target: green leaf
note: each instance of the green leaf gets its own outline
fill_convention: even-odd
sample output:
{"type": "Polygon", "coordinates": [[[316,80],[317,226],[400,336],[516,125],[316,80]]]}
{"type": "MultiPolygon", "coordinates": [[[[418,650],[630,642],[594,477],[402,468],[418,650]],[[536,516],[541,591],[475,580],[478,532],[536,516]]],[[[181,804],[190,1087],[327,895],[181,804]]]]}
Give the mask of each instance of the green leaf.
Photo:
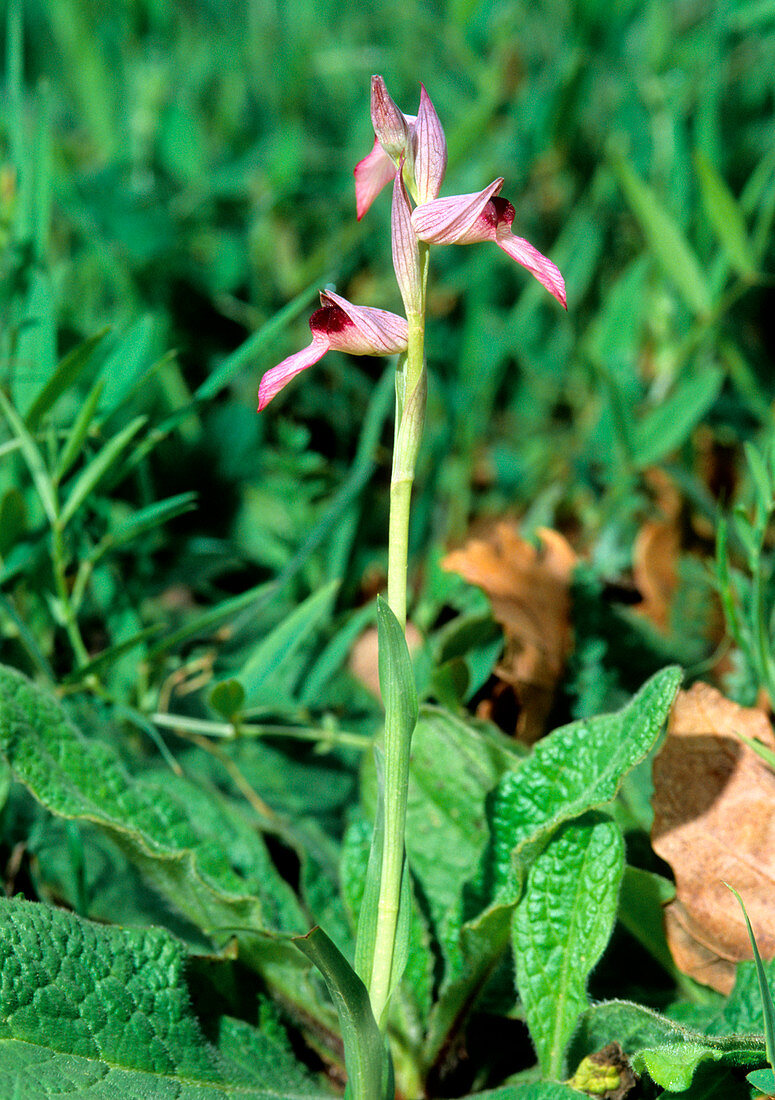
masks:
{"type": "Polygon", "coordinates": [[[634,434],[633,458],[638,468],[642,469],[657,463],[684,443],[692,430],[705,416],[716,400],[723,384],[725,373],[720,367],[706,366],[698,376],[680,383],[674,393],[638,422],[634,434]]]}
{"type": "Polygon", "coordinates": [[[513,919],[512,942],[516,963],[517,986],[532,1039],[544,1075],[557,1080],[562,1076],[564,1052],[581,1012],[589,1006],[586,991],[588,977],[608,943],[616,918],[618,893],[624,866],[624,842],[618,827],[611,819],[591,814],[562,826],[530,868],[524,893],[513,919]]]}
{"type": "Polygon", "coordinates": [[[242,1024],[243,1042],[251,1042],[252,1065],[248,1068],[229,1057],[229,1044],[222,1052],[207,1042],[189,1006],[189,993],[182,976],[186,957],[182,944],[162,929],[129,930],[90,923],[70,913],[20,899],[0,899],[0,1062],[6,1096],[21,1100],[43,1100],[68,1095],[90,1100],[124,1100],[128,1097],[153,1096],[181,1100],[225,1100],[229,1098],[286,1100],[324,1095],[300,1065],[289,1059],[286,1049],[242,1024]]]}
{"type": "Polygon", "coordinates": [[[68,353],[59,363],[55,371],[37,395],[25,418],[27,426],[31,433],[35,431],[44,415],[48,412],[62,394],[72,387],[83,371],[89,364],[96,350],[109,329],[105,328],[87,339],[68,353]]]}
{"type": "Polygon", "coordinates": [[[163,782],[150,777],[134,779],[127,774],[114,750],[94,739],[87,742],[71,724],[59,703],[16,671],[0,665],[0,750],[16,775],[40,804],[61,818],[91,822],[105,833],[172,907],[221,946],[233,933],[239,938],[241,958],[284,991],[285,995],[330,1027],[330,1013],[321,1006],[300,968],[301,960],[294,948],[274,932],[297,932],[307,923],[289,886],[277,874],[256,831],[250,833],[255,860],[261,860],[261,874],[248,879],[233,868],[242,862],[249,834],[244,834],[232,858],[224,847],[231,829],[212,792],[206,794],[194,785],[166,774],[163,782]]]}
{"type": "Polygon", "coordinates": [[[489,869],[495,896],[519,896],[526,869],[554,830],[564,822],[601,807],[615,797],[624,776],[652,749],[663,727],[681,681],[681,669],[670,667],[654,675],[623,709],[614,714],[575,722],[556,730],[537,744],[531,756],[516,770],[506,774],[496,790],[492,807],[492,863],[489,869]]]}
{"type": "Polygon", "coordinates": [[[623,926],[663,967],[670,974],[675,973],[675,966],[665,935],[663,907],[675,897],[675,884],[655,873],[645,871],[628,865],[625,869],[619,899],[618,919],[623,926]]]}
{"type": "Polygon", "coordinates": [[[5,416],[14,437],[19,440],[22,453],[35,486],[42,505],[51,524],[57,523],[57,513],[58,507],[53,483],[43,458],[33,437],[2,389],[0,389],[0,408],[5,416]]]}
{"type": "Polygon", "coordinates": [[[623,158],[617,156],[612,159],[612,165],[632,210],[640,225],[652,254],[669,280],[695,315],[705,318],[711,313],[713,303],[710,288],[698,259],[672,215],[666,210],[653,190],[643,181],[623,158]]]}
{"type": "Polygon", "coordinates": [[[57,461],[54,476],[57,484],[63,479],[73,465],[81,455],[83,445],[93,421],[104,385],[103,380],[97,380],[78,412],[66,439],[57,461]]]}
{"type": "Polygon", "coordinates": [[[549,1082],[534,1082],[536,1083],[508,1085],[492,1090],[470,1094],[468,1100],[580,1100],[581,1093],[565,1084],[549,1082]]]}
{"type": "Polygon", "coordinates": [[[685,1027],[645,1007],[624,1001],[611,1001],[589,1008],[582,1016],[571,1046],[571,1057],[576,1062],[613,1041],[618,1042],[628,1054],[636,1072],[647,1072],[658,1085],[672,1091],[682,1091],[689,1087],[699,1066],[707,1062],[750,1069],[761,1065],[764,1059],[764,1044],[759,1036],[728,1035],[716,1036],[685,1027]]]}
{"type": "Polygon", "coordinates": [[[707,217],[736,271],[745,278],[750,278],[756,273],[756,263],[741,209],[725,181],[716,168],[699,149],[694,154],[703,207],[707,217]]]}
{"type": "Polygon", "coordinates": [[[334,579],[312,594],[288,615],[260,642],[237,676],[244,688],[247,704],[254,705],[261,700],[261,691],[279,667],[317,628],[330,612],[340,582],[334,579]]]}
{"type": "Polygon", "coordinates": [[[383,1039],[372,1013],[366,987],[338,949],[320,928],[313,928],[306,936],[295,938],[293,942],[320,970],[336,1007],[345,1048],[345,1061],[352,1100],[377,1100],[386,1095],[383,1085],[383,1073],[386,1057],[386,1050],[383,1039]]]}
{"type": "Polygon", "coordinates": [[[62,509],[60,520],[62,527],[66,526],[99,482],[118,461],[123,451],[146,423],[146,417],[142,416],[136,418],[105,444],[93,459],[86,465],[77,478],[62,509]]]}
{"type": "Polygon", "coordinates": [[[768,1096],[775,1094],[775,1073],[771,1068],[767,1068],[753,1071],[746,1076],[746,1080],[756,1088],[768,1096]]]}
{"type": "Polygon", "coordinates": [[[758,981],[764,1027],[766,1053],[771,1069],[775,1070],[775,1008],[761,957],[751,924],[741,896],[733,887],[726,884],[738,901],[742,910],[752,948],[758,981]]]}
{"type": "Polygon", "coordinates": [[[423,707],[413,737],[407,812],[407,852],[412,873],[421,885],[435,933],[448,959],[457,954],[463,888],[481,859],[488,842],[486,799],[502,776],[518,766],[521,760],[512,742],[489,729],[467,722],[438,708],[423,707]]]}
{"type": "Polygon", "coordinates": [[[212,689],[209,699],[210,706],[228,721],[232,721],[242,709],[245,699],[245,694],[243,686],[238,680],[230,679],[219,683],[212,689]]]}

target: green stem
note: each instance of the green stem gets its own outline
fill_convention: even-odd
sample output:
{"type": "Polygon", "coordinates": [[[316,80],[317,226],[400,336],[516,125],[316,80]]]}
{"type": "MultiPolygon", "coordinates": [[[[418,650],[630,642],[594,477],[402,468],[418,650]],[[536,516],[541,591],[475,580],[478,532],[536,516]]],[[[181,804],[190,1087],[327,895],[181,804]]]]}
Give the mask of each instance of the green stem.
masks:
{"type": "MultiPolygon", "coordinates": [[[[399,623],[405,629],[409,522],[412,485],[425,417],[426,381],[424,365],[425,295],[428,247],[420,243],[422,299],[420,311],[408,314],[408,340],[406,356],[397,378],[397,419],[391,483],[388,559],[388,602],[399,623]]],[[[385,759],[384,838],[373,959],[369,992],[373,1013],[380,1026],[385,1027],[384,1017],[391,991],[391,982],[403,869],[408,777],[408,746],[403,744],[405,723],[388,708],[385,718],[385,759]]]]}
{"type": "Polygon", "coordinates": [[[89,662],[90,658],[81,636],[75,612],[67,584],[66,570],[67,562],[64,540],[63,529],[57,518],[52,524],[52,562],[56,588],[64,624],[78,667],[83,666],[89,662]]]}
{"type": "Polygon", "coordinates": [[[298,727],[269,724],[240,722],[236,724],[193,718],[185,716],[166,713],[153,713],[150,720],[157,726],[174,731],[179,730],[225,740],[236,740],[242,738],[285,737],[318,742],[322,745],[343,745],[364,751],[373,746],[373,739],[369,736],[341,730],[310,727],[298,727]]]}

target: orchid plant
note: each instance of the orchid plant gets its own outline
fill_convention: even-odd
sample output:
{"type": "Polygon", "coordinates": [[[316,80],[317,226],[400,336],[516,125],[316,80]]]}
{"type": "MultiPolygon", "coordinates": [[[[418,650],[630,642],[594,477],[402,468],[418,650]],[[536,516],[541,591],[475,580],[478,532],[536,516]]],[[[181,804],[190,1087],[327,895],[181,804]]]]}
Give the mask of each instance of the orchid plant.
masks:
{"type": "MultiPolygon", "coordinates": [[[[444,128],[423,85],[417,116],[404,115],[394,103],[381,76],[371,78],[371,116],[375,134],[374,148],[354,169],[357,218],[361,220],[385,186],[392,182],[391,230],[393,265],[406,314],[405,318],[377,308],[354,305],[330,290],[320,291],[321,306],[310,319],[312,342],[268,371],[260,381],[259,412],[299,373],[316,363],[330,350],[379,356],[397,355],[395,434],[391,482],[388,554],[387,604],[381,606],[380,680],[397,676],[396,664],[412,671],[405,645],[408,536],[412,484],[424,424],[427,388],[424,355],[426,296],[430,246],[491,241],[527,270],[566,308],[565,284],[558,267],[526,240],[513,234],[514,206],[499,196],[504,180],[499,177],[478,193],[439,197],[448,161],[444,128]],[[395,659],[395,632],[404,651],[395,659]]],[[[400,691],[389,691],[383,682],[385,709],[383,818],[379,843],[372,848],[377,900],[371,924],[361,916],[355,966],[367,986],[373,1016],[384,1032],[390,996],[402,969],[396,942],[405,866],[404,843],[410,741],[416,715],[400,691]]]]}

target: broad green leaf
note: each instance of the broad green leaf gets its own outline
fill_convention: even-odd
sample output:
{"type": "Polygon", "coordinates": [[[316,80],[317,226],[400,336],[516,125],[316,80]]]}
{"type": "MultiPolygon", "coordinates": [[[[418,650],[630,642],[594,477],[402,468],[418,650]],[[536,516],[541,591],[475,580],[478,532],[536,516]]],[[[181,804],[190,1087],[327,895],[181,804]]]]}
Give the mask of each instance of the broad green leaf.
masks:
{"type": "MultiPolygon", "coordinates": [[[[433,1014],[426,1047],[428,1062],[434,1061],[449,1040],[448,1029],[457,1027],[494,971],[508,943],[511,915],[520,897],[526,872],[556,829],[564,823],[603,806],[615,796],[626,773],[645,757],[659,735],[682,678],[678,668],[668,668],[655,675],[619,713],[573,723],[557,730],[538,743],[530,756],[505,773],[488,800],[485,827],[489,821],[491,838],[481,866],[464,891],[466,910],[454,909],[446,924],[445,938],[452,963],[448,968],[433,1014]],[[460,957],[451,946],[460,941],[460,957]]],[[[479,843],[486,846],[486,833],[479,843]]],[[[410,851],[412,866],[416,859],[410,851]]]]}
{"type": "Polygon", "coordinates": [[[49,411],[61,395],[73,386],[83,371],[90,363],[96,350],[108,330],[106,328],[88,338],[66,355],[59,363],[55,371],[37,395],[25,417],[26,425],[31,432],[35,431],[44,415],[49,411]]]}
{"type": "Polygon", "coordinates": [[[624,776],[652,749],[663,727],[681,681],[681,669],[670,667],[654,675],[622,710],[614,714],[575,722],[556,730],[537,744],[531,756],[517,769],[506,774],[496,790],[492,806],[491,823],[493,832],[492,861],[489,871],[494,895],[519,896],[525,871],[553,831],[562,823],[603,805],[615,797],[624,776]]]}
{"type": "Polygon", "coordinates": [[[62,527],[66,526],[100,481],[118,462],[123,451],[146,423],[146,417],[142,416],[136,418],[105,444],[77,476],[62,509],[60,520],[62,527]]]}
{"type": "Polygon", "coordinates": [[[486,800],[502,776],[518,766],[521,758],[512,743],[495,731],[466,722],[438,708],[423,707],[413,738],[407,813],[407,852],[412,873],[421,885],[435,933],[448,957],[456,953],[464,884],[473,874],[487,845],[488,835],[486,800]]]}
{"type": "Polygon", "coordinates": [[[236,677],[244,687],[247,706],[254,705],[261,700],[261,691],[284,660],[297,650],[321,624],[330,612],[340,582],[334,579],[307,598],[278,624],[258,645],[236,677]]]}
{"type": "Polygon", "coordinates": [[[762,1092],[769,1096],[775,1094],[775,1073],[770,1067],[753,1071],[746,1076],[747,1081],[762,1092]]]}
{"type": "Polygon", "coordinates": [[[695,162],[700,189],[700,195],[706,216],[736,271],[745,278],[751,278],[756,272],[756,263],[741,209],[722,176],[700,149],[695,154],[695,162]]]}
{"type": "Polygon", "coordinates": [[[16,899],[0,899],[0,1060],[4,1094],[17,1100],[45,1100],[68,1095],[90,1100],[124,1100],[128,1097],[150,1096],[178,1100],[262,1100],[289,1100],[326,1095],[284,1048],[243,1023],[224,1028],[227,1035],[239,1028],[244,1043],[250,1043],[251,1065],[233,1060],[228,1040],[221,1051],[208,1042],[190,1008],[189,993],[182,977],[186,958],[182,944],[160,928],[130,930],[89,923],[68,912],[16,899]]]}
{"type": "Polygon", "coordinates": [[[685,442],[693,428],[703,419],[717,398],[724,380],[724,371],[717,367],[707,365],[697,377],[680,383],[674,393],[656,408],[645,415],[638,423],[633,434],[633,458],[638,468],[642,469],[657,463],[685,442]]]}
{"type": "Polygon", "coordinates": [[[589,1008],[583,1015],[571,1045],[571,1056],[576,1062],[613,1041],[618,1042],[628,1055],[637,1073],[647,1072],[661,1088],[679,1092],[688,1088],[698,1067],[707,1062],[751,1069],[762,1065],[765,1060],[764,1044],[760,1036],[706,1034],[678,1024],[645,1007],[624,1001],[611,1001],[589,1008]]]}
{"type": "Polygon", "coordinates": [[[710,288],[698,259],[672,215],[667,211],[651,187],[644,183],[623,157],[613,157],[612,165],[628,201],[642,229],[650,251],[662,269],[666,277],[675,287],[691,311],[700,317],[708,317],[713,305],[710,288]]]}
{"type": "Polygon", "coordinates": [[[624,866],[624,841],[616,824],[610,819],[591,814],[562,826],[533,864],[528,874],[524,893],[514,915],[512,941],[516,964],[517,987],[543,1075],[556,1080],[562,1076],[564,1054],[581,1012],[588,1007],[587,986],[589,975],[606,947],[616,919],[618,893],[624,866]]]}
{"type": "Polygon", "coordinates": [[[383,1075],[386,1058],[385,1044],[371,1010],[368,993],[364,984],[338,949],[320,928],[313,928],[307,935],[294,940],[298,947],[317,967],[323,976],[338,1014],[345,1050],[345,1061],[348,1077],[348,1088],[353,1100],[379,1100],[384,1096],[383,1075]]]}
{"type": "Polygon", "coordinates": [[[0,665],[0,748],[17,778],[47,810],[61,818],[91,822],[109,836],[146,879],[179,912],[221,946],[233,933],[239,938],[241,958],[290,997],[331,1025],[330,1015],[322,1009],[299,968],[301,960],[293,947],[273,933],[298,931],[306,923],[291,892],[264,854],[261,875],[251,881],[234,869],[240,857],[231,859],[224,846],[228,822],[223,816],[207,827],[208,814],[218,813],[210,799],[190,783],[178,792],[175,777],[132,779],[113,750],[97,740],[86,741],[67,718],[59,703],[16,671],[0,665]]]}
{"type": "Polygon", "coordinates": [[[232,721],[239,713],[244,705],[245,693],[242,685],[238,680],[231,679],[219,682],[212,690],[209,697],[209,705],[228,721],[232,721]]]}

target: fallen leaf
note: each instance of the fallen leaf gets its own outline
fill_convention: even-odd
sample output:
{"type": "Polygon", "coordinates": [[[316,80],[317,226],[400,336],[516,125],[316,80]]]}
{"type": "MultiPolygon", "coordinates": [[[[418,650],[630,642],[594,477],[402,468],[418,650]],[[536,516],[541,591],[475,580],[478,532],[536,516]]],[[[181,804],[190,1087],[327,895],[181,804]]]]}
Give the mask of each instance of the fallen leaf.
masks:
{"type": "Polygon", "coordinates": [[[633,580],[643,599],[632,610],[645,616],[661,630],[666,631],[669,626],[671,602],[678,584],[677,563],[681,544],[679,531],[675,522],[670,520],[654,520],[644,523],[637,535],[633,550],[633,580]]]}
{"type": "Polygon", "coordinates": [[[647,520],[639,530],[633,549],[633,580],[643,599],[633,610],[649,619],[661,630],[666,631],[669,625],[671,603],[678,585],[677,563],[681,549],[680,517],[682,506],[681,496],[671,479],[660,469],[647,470],[646,479],[653,496],[655,508],[661,515],[659,519],[647,520]]]}
{"type": "Polygon", "coordinates": [[[520,705],[516,734],[529,743],[541,736],[572,642],[570,622],[570,583],[577,555],[565,538],[555,530],[539,528],[540,550],[522,537],[514,526],[501,522],[487,539],[471,539],[462,549],[451,552],[441,563],[445,569],[459,573],[465,580],[480,587],[491,600],[494,618],[503,628],[506,639],[506,650],[496,672],[500,679],[513,687],[520,705]]]}
{"type": "Polygon", "coordinates": [[[689,691],[680,693],[673,708],[665,742],[654,763],[654,797],[653,850],[671,865],[676,879],[676,899],[666,907],[666,934],[676,963],[683,972],[725,994],[733,988],[736,962],[752,957],[746,929],[736,901],[724,882],[736,887],[745,902],[763,958],[775,958],[775,774],[738,736],[742,733],[775,749],[775,737],[766,714],[757,708],[742,708],[708,685],[698,682],[689,691]]]}

